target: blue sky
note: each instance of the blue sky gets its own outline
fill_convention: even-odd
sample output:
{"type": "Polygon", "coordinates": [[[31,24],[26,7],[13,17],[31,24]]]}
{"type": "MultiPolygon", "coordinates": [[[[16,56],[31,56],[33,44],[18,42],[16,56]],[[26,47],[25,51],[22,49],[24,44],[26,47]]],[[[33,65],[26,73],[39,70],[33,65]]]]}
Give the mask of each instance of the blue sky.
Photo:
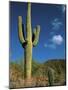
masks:
{"type": "MultiPolygon", "coordinates": [[[[40,32],[40,36],[39,41],[37,46],[33,48],[33,56],[32,56],[34,60],[36,60],[40,62],[43,62],[50,59],[61,59],[65,58],[65,32],[66,34],[65,25],[66,27],[65,23],[66,21],[65,19],[66,7],[65,5],[49,4],[44,4],[32,3],[31,7],[32,11],[31,12],[32,28],[37,27],[35,26],[39,24],[41,28],[40,32]]],[[[9,13],[10,11],[9,17],[10,15],[10,59],[11,61],[15,61],[21,58],[24,58],[24,50],[21,45],[19,41],[18,34],[18,16],[22,16],[24,25],[25,28],[26,26],[26,17],[27,7],[27,3],[21,2],[10,2],[10,9],[9,13]]]]}

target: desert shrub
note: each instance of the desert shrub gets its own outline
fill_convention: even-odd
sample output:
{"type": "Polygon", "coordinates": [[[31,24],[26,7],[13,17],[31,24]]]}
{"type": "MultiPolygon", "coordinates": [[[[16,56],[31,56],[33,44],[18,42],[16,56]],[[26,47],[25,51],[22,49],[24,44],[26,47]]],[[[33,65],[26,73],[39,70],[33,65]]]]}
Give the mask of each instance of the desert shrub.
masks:
{"type": "Polygon", "coordinates": [[[49,86],[55,85],[54,84],[54,70],[53,69],[49,67],[48,70],[48,80],[49,86]]]}

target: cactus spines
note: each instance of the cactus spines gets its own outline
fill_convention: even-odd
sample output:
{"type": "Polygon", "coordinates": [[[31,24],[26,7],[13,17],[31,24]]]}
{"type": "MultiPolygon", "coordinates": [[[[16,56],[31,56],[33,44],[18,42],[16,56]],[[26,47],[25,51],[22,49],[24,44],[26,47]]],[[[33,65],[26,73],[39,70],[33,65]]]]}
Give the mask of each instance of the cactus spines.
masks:
{"type": "Polygon", "coordinates": [[[18,16],[18,34],[20,42],[22,45],[24,49],[24,60],[25,64],[24,62],[25,66],[24,64],[25,73],[24,71],[24,76],[26,79],[30,79],[31,78],[32,64],[32,47],[37,45],[39,39],[40,27],[38,24],[37,26],[34,30],[33,37],[32,34],[31,21],[31,4],[32,3],[28,2],[27,10],[26,23],[26,35],[24,35],[24,26],[22,20],[22,16],[18,16]]]}

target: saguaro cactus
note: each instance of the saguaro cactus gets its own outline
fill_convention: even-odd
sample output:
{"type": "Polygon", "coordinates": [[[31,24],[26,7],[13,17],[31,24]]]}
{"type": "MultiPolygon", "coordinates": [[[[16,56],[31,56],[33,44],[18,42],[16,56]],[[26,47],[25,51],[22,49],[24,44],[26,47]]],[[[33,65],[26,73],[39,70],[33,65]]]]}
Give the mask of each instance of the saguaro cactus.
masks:
{"type": "Polygon", "coordinates": [[[26,35],[24,35],[24,26],[22,21],[22,16],[18,16],[18,36],[19,36],[19,39],[21,44],[24,49],[24,60],[25,60],[25,65],[24,66],[25,66],[25,72],[24,73],[25,73],[25,77],[26,79],[30,79],[31,78],[31,69],[32,69],[32,47],[37,45],[39,39],[39,33],[40,33],[40,26],[38,25],[36,26],[36,28],[34,28],[34,32],[32,33],[32,28],[31,28],[31,3],[30,2],[28,2],[28,6],[27,6],[27,16],[26,16],[26,35]],[[32,35],[33,34],[33,35],[32,35]]]}

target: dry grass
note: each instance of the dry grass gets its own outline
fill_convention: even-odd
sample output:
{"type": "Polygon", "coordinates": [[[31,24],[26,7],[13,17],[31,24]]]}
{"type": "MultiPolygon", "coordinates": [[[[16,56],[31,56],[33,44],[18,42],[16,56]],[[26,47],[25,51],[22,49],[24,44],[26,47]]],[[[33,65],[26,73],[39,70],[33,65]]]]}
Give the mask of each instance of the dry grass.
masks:
{"type": "Polygon", "coordinates": [[[22,67],[21,69],[22,66],[16,63],[14,63],[10,64],[10,70],[9,74],[10,78],[9,76],[10,82],[9,84],[10,88],[17,88],[32,87],[36,87],[45,86],[49,86],[47,73],[48,69],[48,64],[50,66],[54,66],[52,67],[55,71],[55,76],[54,85],[56,86],[61,85],[65,85],[66,81],[65,76],[65,66],[64,61],[62,65],[61,62],[58,64],[57,63],[57,68],[55,64],[56,63],[58,62],[55,62],[54,64],[54,60],[52,64],[51,62],[49,62],[43,65],[35,63],[31,64],[33,65],[32,72],[32,78],[28,80],[24,79],[24,73],[22,67]],[[59,64],[61,70],[58,69],[57,71],[57,69],[59,64]],[[62,71],[60,73],[58,71],[62,71]]]}

